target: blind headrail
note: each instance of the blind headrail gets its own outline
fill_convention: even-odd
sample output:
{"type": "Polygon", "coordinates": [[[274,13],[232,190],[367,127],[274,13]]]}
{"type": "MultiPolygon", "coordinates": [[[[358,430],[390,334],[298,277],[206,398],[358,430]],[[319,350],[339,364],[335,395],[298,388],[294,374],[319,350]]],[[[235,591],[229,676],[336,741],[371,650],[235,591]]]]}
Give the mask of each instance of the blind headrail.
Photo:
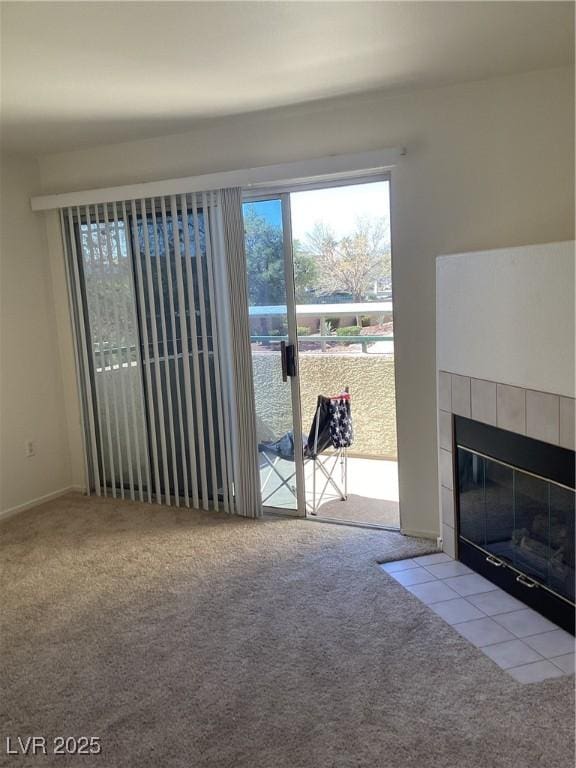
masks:
{"type": "Polygon", "coordinates": [[[204,192],[233,187],[248,189],[269,186],[275,183],[303,183],[324,178],[350,176],[391,169],[406,152],[405,148],[387,148],[359,153],[329,156],[307,160],[179,178],[175,178],[120,186],[35,196],[30,199],[33,212],[67,207],[108,203],[195,192],[204,192]]]}

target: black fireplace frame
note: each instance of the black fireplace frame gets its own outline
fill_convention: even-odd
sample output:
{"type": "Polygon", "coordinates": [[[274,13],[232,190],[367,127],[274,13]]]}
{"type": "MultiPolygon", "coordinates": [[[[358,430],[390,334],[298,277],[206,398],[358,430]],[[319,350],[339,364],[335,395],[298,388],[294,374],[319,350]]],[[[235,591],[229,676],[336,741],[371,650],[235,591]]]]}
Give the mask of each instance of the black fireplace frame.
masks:
{"type": "Polygon", "coordinates": [[[520,571],[507,562],[496,557],[486,549],[463,538],[460,531],[460,504],[458,460],[458,446],[518,469],[540,476],[571,489],[576,489],[576,463],[574,451],[530,438],[453,414],[453,441],[452,445],[456,534],[456,555],[459,560],[507,592],[569,632],[575,635],[575,604],[520,571]]]}

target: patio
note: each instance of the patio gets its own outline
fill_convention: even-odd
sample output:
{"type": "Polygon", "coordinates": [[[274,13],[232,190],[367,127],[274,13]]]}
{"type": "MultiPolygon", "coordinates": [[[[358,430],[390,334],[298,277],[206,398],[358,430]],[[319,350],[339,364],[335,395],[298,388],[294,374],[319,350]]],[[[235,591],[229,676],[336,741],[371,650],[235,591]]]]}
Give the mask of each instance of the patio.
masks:
{"type": "MultiPolygon", "coordinates": [[[[371,459],[351,457],[348,460],[348,497],[346,501],[342,501],[332,488],[326,491],[317,514],[318,519],[331,519],[344,522],[365,523],[399,528],[399,507],[397,462],[392,460],[371,459]]],[[[283,487],[272,494],[265,504],[269,506],[290,509],[295,509],[295,497],[287,488],[283,487]]],[[[312,463],[307,463],[305,469],[305,485],[307,501],[312,502],[312,463]]],[[[276,467],[286,479],[294,473],[294,463],[280,460],[276,467]]],[[[272,476],[262,492],[264,498],[273,491],[280,481],[272,476]]],[[[269,469],[262,468],[261,473],[263,485],[268,475],[269,469]]],[[[335,475],[339,480],[339,471],[337,467],[335,475]]],[[[320,490],[325,485],[318,480],[320,490]]]]}

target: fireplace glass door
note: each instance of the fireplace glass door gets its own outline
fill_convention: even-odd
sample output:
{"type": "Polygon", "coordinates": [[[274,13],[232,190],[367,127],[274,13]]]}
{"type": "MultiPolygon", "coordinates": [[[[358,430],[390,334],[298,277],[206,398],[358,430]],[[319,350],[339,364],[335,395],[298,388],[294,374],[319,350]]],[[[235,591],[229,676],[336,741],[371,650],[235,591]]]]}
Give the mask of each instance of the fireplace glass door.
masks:
{"type": "Polygon", "coordinates": [[[575,566],[574,562],[575,512],[575,491],[554,482],[538,477],[458,446],[459,515],[460,537],[508,564],[521,573],[565,599],[574,602],[575,566]]]}

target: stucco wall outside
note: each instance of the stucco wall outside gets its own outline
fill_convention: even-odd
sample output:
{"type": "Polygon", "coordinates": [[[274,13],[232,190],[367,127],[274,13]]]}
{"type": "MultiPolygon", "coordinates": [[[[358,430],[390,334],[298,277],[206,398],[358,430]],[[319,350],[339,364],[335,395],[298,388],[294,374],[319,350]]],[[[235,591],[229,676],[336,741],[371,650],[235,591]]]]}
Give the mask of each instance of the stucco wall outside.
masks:
{"type": "MultiPolygon", "coordinates": [[[[307,432],[311,423],[318,394],[335,394],[348,385],[352,398],[352,410],[354,430],[354,443],[351,455],[397,459],[394,361],[393,357],[388,355],[353,353],[345,354],[302,353],[300,357],[300,382],[303,430],[307,432]]],[[[277,353],[253,351],[253,366],[257,414],[260,420],[278,436],[291,429],[290,388],[281,379],[280,357],[277,353]]]]}

